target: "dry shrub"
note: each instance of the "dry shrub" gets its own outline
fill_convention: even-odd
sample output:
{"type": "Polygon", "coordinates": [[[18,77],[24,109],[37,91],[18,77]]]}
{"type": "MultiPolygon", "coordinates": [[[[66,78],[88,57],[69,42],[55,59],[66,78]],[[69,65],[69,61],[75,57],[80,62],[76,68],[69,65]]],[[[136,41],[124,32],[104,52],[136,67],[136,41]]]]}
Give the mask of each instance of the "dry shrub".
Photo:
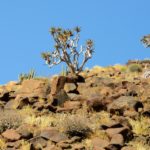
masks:
{"type": "Polygon", "coordinates": [[[142,117],[140,117],[137,119],[136,120],[132,119],[128,119],[130,124],[131,124],[133,132],[137,135],[150,135],[150,119],[146,117],[140,116],[142,117]]]}
{"type": "Polygon", "coordinates": [[[1,111],[0,114],[0,133],[1,133],[8,129],[14,129],[18,128],[21,124],[22,122],[22,118],[20,114],[16,111],[10,110],[4,110],[6,111],[1,111]]]}
{"type": "Polygon", "coordinates": [[[65,117],[62,123],[62,125],[64,132],[70,136],[70,137],[77,136],[84,138],[88,137],[91,132],[91,130],[88,124],[88,121],[86,117],[77,115],[67,115],[69,116],[65,117]]]}
{"type": "Polygon", "coordinates": [[[142,72],[142,66],[139,64],[132,64],[128,66],[129,71],[132,72],[142,72]]]}

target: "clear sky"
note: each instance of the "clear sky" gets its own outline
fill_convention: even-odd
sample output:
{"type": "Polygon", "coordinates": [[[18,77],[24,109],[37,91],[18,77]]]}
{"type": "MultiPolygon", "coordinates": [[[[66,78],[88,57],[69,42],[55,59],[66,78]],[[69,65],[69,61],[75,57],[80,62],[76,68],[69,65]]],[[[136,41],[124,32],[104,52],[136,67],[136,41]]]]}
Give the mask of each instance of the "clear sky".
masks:
{"type": "Polygon", "coordinates": [[[53,49],[53,41],[48,31],[53,26],[67,28],[72,28],[78,25],[78,26],[82,27],[81,37],[81,41],[84,41],[90,38],[94,40],[95,44],[95,52],[93,58],[85,66],[90,68],[95,65],[107,66],[117,64],[124,64],[130,59],[140,59],[149,58],[150,54],[150,49],[144,48],[140,41],[142,36],[150,33],[150,0],[77,0],[73,1],[69,0],[0,0],[0,84],[4,84],[11,80],[17,80],[20,73],[26,73],[32,68],[36,70],[37,75],[42,76],[48,76],[60,72],[62,65],[49,69],[41,58],[40,53],[43,51],[53,49]]]}

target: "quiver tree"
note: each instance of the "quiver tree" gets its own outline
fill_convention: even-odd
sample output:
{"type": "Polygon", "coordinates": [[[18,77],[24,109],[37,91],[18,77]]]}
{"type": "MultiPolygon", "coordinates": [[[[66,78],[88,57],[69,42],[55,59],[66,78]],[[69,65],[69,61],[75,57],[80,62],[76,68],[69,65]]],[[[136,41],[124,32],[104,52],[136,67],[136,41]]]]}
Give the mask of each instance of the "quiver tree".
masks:
{"type": "Polygon", "coordinates": [[[50,31],[51,34],[55,42],[55,49],[51,52],[44,52],[41,54],[46,63],[50,68],[61,63],[61,62],[65,62],[69,69],[69,72],[73,75],[77,75],[82,71],[85,64],[92,56],[93,52],[94,52],[93,41],[89,39],[88,41],[87,39],[85,46],[82,46],[82,45],[79,47],[80,29],[81,28],[77,27],[72,30],[67,29],[57,28],[52,27],[50,31]],[[81,63],[78,62],[82,61],[81,62],[81,63]]]}
{"type": "Polygon", "coordinates": [[[142,37],[141,41],[146,47],[150,47],[150,34],[147,35],[142,37]]]}

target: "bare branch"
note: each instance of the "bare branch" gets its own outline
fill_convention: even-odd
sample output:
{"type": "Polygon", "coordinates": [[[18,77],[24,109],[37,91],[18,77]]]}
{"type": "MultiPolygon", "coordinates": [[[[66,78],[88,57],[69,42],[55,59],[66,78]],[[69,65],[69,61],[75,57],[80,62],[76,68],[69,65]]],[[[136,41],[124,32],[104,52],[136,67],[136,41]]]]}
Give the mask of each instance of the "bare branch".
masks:
{"type": "Polygon", "coordinates": [[[92,57],[93,51],[93,41],[91,40],[87,40],[86,45],[87,46],[78,46],[79,42],[80,35],[79,32],[81,31],[79,27],[77,27],[73,30],[64,30],[60,28],[53,28],[55,27],[51,28],[50,32],[52,35],[56,44],[55,45],[55,50],[51,53],[47,53],[49,52],[42,53],[42,57],[50,68],[54,66],[55,65],[57,65],[62,62],[65,62],[69,68],[71,73],[73,74],[77,74],[82,71],[83,68],[86,62],[92,57]],[[79,67],[79,62],[81,59],[83,60],[80,66],[79,67]]]}

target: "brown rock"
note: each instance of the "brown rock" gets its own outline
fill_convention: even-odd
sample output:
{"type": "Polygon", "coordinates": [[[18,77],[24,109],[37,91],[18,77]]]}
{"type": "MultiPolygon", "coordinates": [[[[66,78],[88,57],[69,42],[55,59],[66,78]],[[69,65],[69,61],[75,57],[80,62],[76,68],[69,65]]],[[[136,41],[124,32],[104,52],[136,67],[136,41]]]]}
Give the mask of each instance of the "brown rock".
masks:
{"type": "Polygon", "coordinates": [[[133,136],[133,134],[129,128],[125,127],[121,127],[119,128],[112,128],[106,129],[106,134],[107,132],[108,136],[112,138],[115,134],[121,134],[123,137],[125,142],[126,141],[131,140],[133,136]]]}
{"type": "Polygon", "coordinates": [[[13,100],[8,101],[6,105],[5,104],[5,109],[21,109],[25,106],[29,104],[30,104],[28,97],[22,97],[19,95],[13,100]]]}
{"type": "Polygon", "coordinates": [[[31,144],[31,149],[38,150],[40,150],[46,147],[47,145],[47,140],[43,139],[45,138],[39,137],[35,137],[29,140],[29,141],[31,144]]]}
{"type": "Polygon", "coordinates": [[[46,80],[41,79],[37,80],[35,79],[31,79],[29,80],[23,80],[21,88],[17,91],[14,93],[18,94],[23,97],[39,98],[47,98],[47,96],[50,92],[50,85],[48,81],[46,80]]]}
{"type": "Polygon", "coordinates": [[[31,128],[27,125],[23,125],[25,126],[20,126],[17,130],[17,131],[21,136],[21,138],[28,139],[32,138],[33,137],[33,133],[31,132],[31,128]]]}
{"type": "Polygon", "coordinates": [[[140,102],[136,100],[137,99],[131,96],[121,96],[121,97],[115,100],[110,104],[109,104],[107,109],[108,109],[109,112],[114,113],[117,111],[122,114],[125,110],[133,110],[138,111],[139,108],[143,108],[143,104],[140,102]]]}
{"type": "Polygon", "coordinates": [[[64,88],[64,89],[67,93],[75,91],[77,88],[77,86],[73,83],[65,83],[64,88]]]}
{"type": "Polygon", "coordinates": [[[62,141],[63,142],[59,142],[57,145],[57,146],[62,148],[63,149],[67,149],[71,148],[71,145],[67,143],[65,143],[62,141]]]}
{"type": "Polygon", "coordinates": [[[53,100],[52,105],[55,106],[63,106],[64,102],[68,100],[69,100],[69,98],[66,92],[62,89],[56,94],[57,95],[50,97],[53,99],[52,102],[53,100]]]}
{"type": "Polygon", "coordinates": [[[106,108],[107,101],[105,101],[104,97],[103,97],[99,95],[100,96],[94,96],[92,97],[91,95],[91,99],[90,97],[86,102],[86,103],[90,110],[100,111],[101,110],[105,110],[106,108]]]}
{"type": "Polygon", "coordinates": [[[125,127],[120,127],[122,128],[110,128],[106,129],[106,133],[111,137],[116,134],[122,133],[123,132],[127,132],[129,129],[125,127]]]}
{"type": "Polygon", "coordinates": [[[73,111],[73,110],[77,110],[73,108],[58,107],[56,111],[58,113],[69,113],[73,111]]]}
{"type": "Polygon", "coordinates": [[[84,96],[79,94],[71,93],[67,93],[67,95],[68,95],[70,100],[73,101],[79,101],[83,102],[83,101],[87,100],[87,97],[84,96]]]}
{"type": "Polygon", "coordinates": [[[79,93],[80,94],[87,98],[92,97],[94,95],[100,95],[101,87],[91,87],[87,86],[89,87],[85,87],[82,89],[77,89],[79,93]]]}
{"type": "Polygon", "coordinates": [[[92,145],[95,150],[95,147],[99,147],[104,148],[108,146],[109,144],[110,143],[106,140],[101,139],[97,137],[93,139],[92,140],[92,145]]]}
{"type": "Polygon", "coordinates": [[[58,130],[52,129],[46,129],[42,131],[41,132],[40,136],[48,140],[50,140],[57,143],[63,141],[67,140],[68,139],[66,135],[62,133],[61,134],[58,130]]]}
{"type": "Polygon", "coordinates": [[[67,108],[72,108],[79,109],[81,106],[81,102],[79,101],[67,101],[64,103],[64,107],[67,108]]]}
{"type": "Polygon", "coordinates": [[[124,139],[122,135],[120,134],[114,134],[111,139],[110,144],[118,145],[123,146],[124,144],[124,139]]]}
{"type": "Polygon", "coordinates": [[[21,137],[22,136],[15,131],[16,130],[10,129],[8,130],[6,130],[6,131],[2,133],[2,136],[9,141],[16,141],[20,139],[21,137]]]}
{"type": "Polygon", "coordinates": [[[64,76],[57,76],[53,78],[51,85],[51,94],[52,96],[57,94],[61,89],[64,89],[64,86],[66,82],[66,77],[64,76]]]}
{"type": "Polygon", "coordinates": [[[95,146],[93,150],[106,150],[103,148],[99,147],[95,146]]]}
{"type": "Polygon", "coordinates": [[[113,120],[108,123],[102,124],[100,127],[105,130],[109,128],[119,128],[124,126],[120,123],[113,120]]]}
{"type": "Polygon", "coordinates": [[[125,112],[124,110],[123,116],[133,118],[135,118],[139,115],[138,112],[131,110],[126,110],[125,112]]]}
{"type": "Polygon", "coordinates": [[[84,146],[81,144],[75,144],[74,146],[73,144],[72,150],[86,150],[85,146],[84,146]]]}

